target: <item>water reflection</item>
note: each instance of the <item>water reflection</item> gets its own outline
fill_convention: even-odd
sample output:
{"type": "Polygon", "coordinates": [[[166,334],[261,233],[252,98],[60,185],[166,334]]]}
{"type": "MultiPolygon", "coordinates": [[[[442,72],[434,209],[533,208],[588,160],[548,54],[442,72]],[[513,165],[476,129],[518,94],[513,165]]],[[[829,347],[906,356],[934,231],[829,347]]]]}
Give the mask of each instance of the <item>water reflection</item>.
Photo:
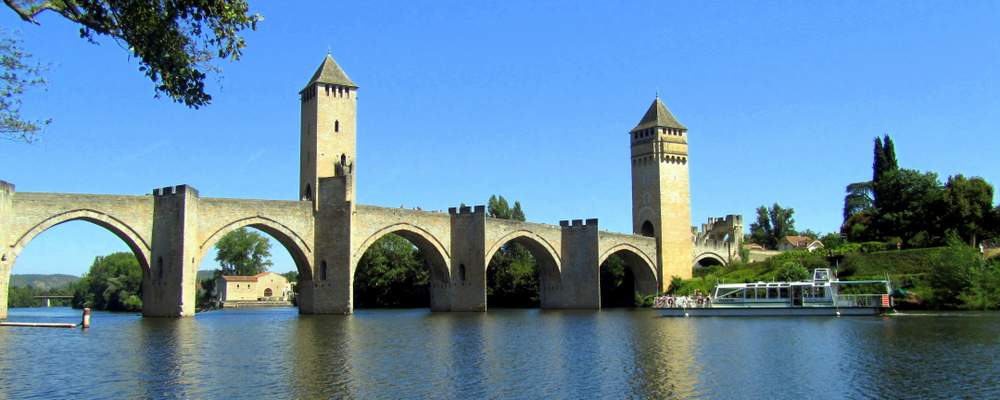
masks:
{"type": "Polygon", "coordinates": [[[646,318],[639,319],[637,329],[631,330],[634,353],[634,365],[635,373],[629,381],[633,391],[643,398],[689,398],[695,396],[698,379],[704,368],[695,358],[696,342],[700,336],[697,326],[697,322],[691,319],[657,318],[655,313],[647,313],[646,318]]]}
{"type": "MultiPolygon", "coordinates": [[[[300,316],[292,309],[214,311],[185,319],[143,318],[134,314],[96,313],[92,330],[0,328],[0,398],[590,398],[654,398],[847,397],[902,398],[955,397],[1000,398],[1000,368],[993,360],[1000,356],[1000,314],[954,314],[881,318],[720,318],[664,319],[649,311],[576,311],[492,310],[487,313],[431,313],[425,310],[360,311],[350,316],[300,316]]],[[[31,310],[30,314],[58,318],[61,311],[31,310]]]]}
{"type": "Polygon", "coordinates": [[[348,333],[348,328],[352,321],[351,316],[325,315],[301,315],[291,327],[292,332],[289,352],[292,356],[290,368],[292,372],[290,392],[294,398],[355,398],[351,383],[352,371],[350,358],[353,353],[351,346],[352,337],[348,333]]]}

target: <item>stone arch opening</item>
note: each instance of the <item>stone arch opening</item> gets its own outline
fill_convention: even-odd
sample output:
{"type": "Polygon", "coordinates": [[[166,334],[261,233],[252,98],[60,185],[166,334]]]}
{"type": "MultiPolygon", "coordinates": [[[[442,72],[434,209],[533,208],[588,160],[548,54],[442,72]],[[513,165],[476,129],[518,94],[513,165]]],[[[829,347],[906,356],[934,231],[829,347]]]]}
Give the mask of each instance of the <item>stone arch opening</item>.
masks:
{"type": "Polygon", "coordinates": [[[390,226],[379,230],[367,238],[354,254],[358,255],[352,273],[353,297],[355,308],[429,308],[435,311],[444,311],[450,309],[448,289],[451,280],[450,257],[439,240],[430,233],[416,226],[404,223],[390,226]]]}
{"type": "Polygon", "coordinates": [[[617,246],[606,253],[601,259],[599,276],[601,304],[601,308],[635,307],[640,306],[645,298],[657,294],[657,281],[655,271],[651,260],[636,249],[629,246],[617,246]]]}
{"type": "Polygon", "coordinates": [[[313,274],[310,256],[312,250],[307,242],[293,230],[277,221],[262,217],[256,216],[241,219],[231,222],[217,229],[203,241],[199,247],[198,260],[203,260],[221,238],[227,234],[241,228],[252,228],[262,232],[274,239],[288,252],[292,259],[300,282],[313,281],[313,274]]]}
{"type": "Polygon", "coordinates": [[[653,225],[650,221],[646,220],[647,221],[644,221],[641,227],[641,234],[642,236],[651,237],[655,237],[655,229],[653,225]]]}
{"type": "Polygon", "coordinates": [[[302,200],[305,201],[311,201],[313,197],[312,193],[312,189],[310,184],[306,184],[303,195],[302,200]]]}
{"type": "Polygon", "coordinates": [[[692,266],[693,270],[697,271],[701,269],[718,266],[725,266],[726,262],[720,255],[712,253],[705,253],[696,257],[692,266]]]}
{"type": "MultiPolygon", "coordinates": [[[[119,290],[106,296],[102,293],[96,304],[86,305],[102,309],[132,311],[141,310],[142,282],[149,279],[150,273],[148,244],[139,233],[122,221],[106,213],[93,210],[74,210],[49,216],[22,232],[9,232],[15,240],[11,246],[0,248],[0,319],[6,318],[8,309],[8,294],[15,290],[29,291],[28,300],[37,295],[73,295],[68,288],[42,290],[25,288],[13,289],[9,287],[11,276],[18,260],[34,263],[42,262],[48,265],[54,262],[66,264],[65,255],[76,253],[79,265],[74,265],[73,275],[84,275],[100,256],[103,265],[124,273],[114,277],[119,280],[119,290]],[[58,255],[59,261],[45,260],[52,254],[58,255]],[[41,246],[40,250],[27,249],[31,243],[41,246]],[[44,248],[58,243],[58,250],[44,248]],[[35,240],[44,233],[41,241],[35,240]]],[[[40,270],[27,272],[42,273],[65,273],[69,271],[40,270]]],[[[70,300],[56,300],[58,305],[70,305],[70,300]]],[[[40,304],[13,304],[19,306],[45,305],[44,301],[38,300],[40,304]]]]}
{"type": "Polygon", "coordinates": [[[497,242],[487,255],[486,288],[486,307],[511,308],[549,307],[561,285],[561,277],[559,259],[553,247],[542,238],[528,231],[518,231],[505,236],[497,242]]]}

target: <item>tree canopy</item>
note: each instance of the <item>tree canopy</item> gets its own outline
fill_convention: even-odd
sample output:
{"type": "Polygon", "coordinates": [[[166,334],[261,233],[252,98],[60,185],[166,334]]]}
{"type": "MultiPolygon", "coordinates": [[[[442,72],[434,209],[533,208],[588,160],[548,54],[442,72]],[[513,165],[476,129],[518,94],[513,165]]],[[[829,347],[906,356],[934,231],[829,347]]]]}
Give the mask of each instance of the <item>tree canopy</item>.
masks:
{"type": "Polygon", "coordinates": [[[794,213],[794,208],[783,208],[777,203],[775,203],[769,208],[763,205],[757,208],[756,213],[757,217],[755,222],[751,223],[750,230],[750,238],[753,242],[770,249],[776,249],[779,241],[786,236],[796,234],[793,215],[794,213]]]}
{"type": "MultiPolygon", "coordinates": [[[[528,249],[519,243],[510,242],[503,245],[493,256],[489,263],[487,271],[487,304],[496,307],[536,307],[540,304],[539,289],[539,269],[536,261],[528,249]]],[[[494,218],[525,221],[526,217],[520,203],[516,200],[512,208],[503,196],[494,195],[489,198],[487,205],[487,215],[494,218]]]]}
{"type": "Polygon", "coordinates": [[[353,297],[355,306],[359,308],[390,307],[426,307],[430,305],[429,293],[430,271],[423,254],[410,242],[397,234],[387,234],[372,244],[362,256],[355,273],[353,297]]]}
{"type": "MultiPolygon", "coordinates": [[[[209,73],[219,73],[222,69],[214,60],[239,60],[246,43],[240,33],[248,29],[254,30],[263,17],[249,12],[246,0],[144,1],[109,0],[4,0],[5,5],[26,22],[40,26],[38,17],[46,13],[55,14],[80,26],[79,36],[95,44],[100,37],[109,37],[139,61],[139,70],[153,82],[155,96],[164,95],[191,108],[197,108],[210,104],[212,96],[205,92],[205,79],[209,73]]],[[[38,78],[40,70],[25,63],[28,54],[7,42],[6,49],[0,43],[0,55],[3,59],[1,78],[14,89],[32,86],[43,82],[38,78]]],[[[18,111],[20,90],[8,92],[16,98],[8,98],[8,103],[0,103],[0,117],[13,117],[14,121],[5,121],[3,128],[14,129],[14,133],[4,132],[9,138],[26,139],[38,131],[39,123],[21,120],[18,111]]]]}
{"type": "Polygon", "coordinates": [[[267,271],[272,265],[269,240],[263,235],[245,228],[239,228],[223,236],[215,245],[217,252],[215,260],[219,263],[223,274],[249,276],[267,271]]]}
{"type": "Polygon", "coordinates": [[[128,252],[117,252],[104,256],[96,257],[86,274],[75,284],[72,303],[75,308],[89,307],[98,310],[121,311],[140,311],[142,307],[142,271],[137,260],[133,254],[128,252]]]}
{"type": "Polygon", "coordinates": [[[42,76],[45,66],[30,63],[31,54],[22,49],[20,40],[5,30],[0,29],[0,138],[18,141],[31,142],[45,125],[49,124],[52,120],[29,120],[21,115],[21,108],[22,104],[21,95],[27,90],[33,87],[41,87],[45,85],[45,80],[42,76]]]}

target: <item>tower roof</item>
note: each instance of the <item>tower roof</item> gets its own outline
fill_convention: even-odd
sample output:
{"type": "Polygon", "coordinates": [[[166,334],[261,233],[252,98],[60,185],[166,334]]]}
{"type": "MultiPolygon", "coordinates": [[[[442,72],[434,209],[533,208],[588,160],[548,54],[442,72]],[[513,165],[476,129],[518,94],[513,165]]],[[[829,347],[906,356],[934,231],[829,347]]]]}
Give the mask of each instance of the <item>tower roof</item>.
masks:
{"type": "Polygon", "coordinates": [[[662,127],[686,130],[688,129],[676,119],[658,96],[657,96],[639,123],[632,131],[656,127],[662,127]]]}
{"type": "Polygon", "coordinates": [[[356,88],[358,87],[351,80],[330,54],[327,54],[322,63],[313,75],[305,87],[308,87],[316,83],[321,83],[332,84],[356,88]]]}

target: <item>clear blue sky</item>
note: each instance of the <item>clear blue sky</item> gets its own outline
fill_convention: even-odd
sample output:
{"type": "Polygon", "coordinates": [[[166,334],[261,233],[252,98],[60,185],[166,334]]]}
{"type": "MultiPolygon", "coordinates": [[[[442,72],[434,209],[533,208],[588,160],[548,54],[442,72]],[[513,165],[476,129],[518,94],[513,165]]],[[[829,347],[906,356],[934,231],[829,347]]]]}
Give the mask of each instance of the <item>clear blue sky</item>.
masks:
{"type": "MultiPolygon", "coordinates": [[[[329,49],[360,88],[358,126],[358,200],[364,204],[442,209],[461,203],[482,204],[494,192],[522,202],[530,221],[554,223],[561,219],[598,217],[604,229],[630,231],[629,131],[638,121],[657,92],[689,130],[693,225],[709,217],[741,212],[749,223],[755,207],[776,202],[795,209],[796,228],[826,232],[838,229],[844,185],[870,178],[872,138],[887,132],[893,136],[901,166],[947,175],[962,173],[1000,183],[997,138],[1000,114],[1000,2],[711,2],[429,2],[289,3],[253,1],[251,6],[266,19],[250,34],[243,60],[224,65],[224,74],[210,83],[214,104],[197,111],[152,96],[152,85],[118,44],[106,41],[96,46],[78,38],[77,28],[51,15],[41,18],[42,26],[24,24],[5,8],[0,13],[1,26],[18,29],[25,45],[39,61],[51,63],[48,88],[25,97],[25,114],[54,119],[39,144],[0,143],[0,178],[15,183],[18,191],[143,194],[158,186],[192,184],[206,197],[294,199],[297,191],[299,91],[329,49]]],[[[31,243],[19,259],[13,273],[83,273],[93,256],[127,248],[114,235],[82,221],[53,228],[31,243]]],[[[275,242],[275,271],[294,269],[286,252],[275,242]]]]}

